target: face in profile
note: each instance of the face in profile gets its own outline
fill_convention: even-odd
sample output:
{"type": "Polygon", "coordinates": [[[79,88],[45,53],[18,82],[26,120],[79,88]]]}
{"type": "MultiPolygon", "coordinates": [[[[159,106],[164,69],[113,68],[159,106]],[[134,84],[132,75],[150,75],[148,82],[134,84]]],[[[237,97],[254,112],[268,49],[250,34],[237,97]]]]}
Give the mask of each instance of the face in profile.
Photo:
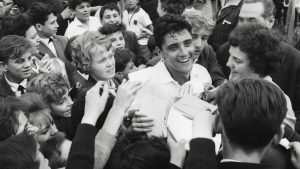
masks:
{"type": "Polygon", "coordinates": [[[164,42],[162,46],[162,51],[161,53],[163,57],[164,61],[165,64],[169,71],[171,75],[174,74],[189,74],[192,69],[193,65],[194,57],[193,58],[195,47],[194,49],[194,45],[191,33],[187,30],[185,29],[178,32],[172,32],[166,35],[164,39],[164,42]]]}
{"type": "Polygon", "coordinates": [[[25,38],[30,41],[33,47],[33,53],[39,53],[40,38],[39,37],[37,34],[37,32],[34,26],[30,26],[32,27],[28,27],[30,28],[26,31],[25,38]]]}
{"type": "Polygon", "coordinates": [[[48,38],[49,37],[55,35],[56,35],[57,31],[59,26],[57,22],[57,18],[52,12],[49,16],[48,14],[48,20],[43,24],[45,25],[40,25],[37,29],[41,31],[44,36],[48,38]]]}
{"type": "Polygon", "coordinates": [[[104,46],[99,46],[101,45],[97,46],[90,51],[92,55],[91,54],[90,72],[89,74],[97,81],[101,80],[102,81],[107,81],[115,76],[115,61],[112,50],[114,49],[112,48],[108,49],[104,46]]]}
{"type": "Polygon", "coordinates": [[[247,54],[243,52],[238,48],[240,47],[233,47],[231,46],[229,51],[230,55],[230,56],[226,65],[231,69],[229,77],[229,80],[239,80],[245,78],[254,78],[257,76],[258,76],[250,66],[250,61],[247,56],[247,54]]]}

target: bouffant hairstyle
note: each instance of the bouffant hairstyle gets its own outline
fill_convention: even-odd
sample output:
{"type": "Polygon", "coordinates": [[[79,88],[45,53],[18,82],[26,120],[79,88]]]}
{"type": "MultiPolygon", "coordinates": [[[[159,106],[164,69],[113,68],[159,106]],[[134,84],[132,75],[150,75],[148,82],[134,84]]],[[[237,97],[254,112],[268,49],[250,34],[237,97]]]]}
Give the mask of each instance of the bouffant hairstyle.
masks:
{"type": "Polygon", "coordinates": [[[262,78],[273,73],[282,65],[283,59],[282,49],[277,38],[273,34],[271,30],[260,24],[256,23],[252,23],[250,24],[246,24],[238,25],[232,32],[229,37],[229,42],[232,47],[238,47],[242,52],[246,53],[247,56],[250,62],[249,66],[253,69],[255,73],[259,74],[262,78]]]}
{"type": "Polygon", "coordinates": [[[30,80],[27,85],[27,92],[34,92],[40,94],[45,102],[49,105],[53,103],[58,103],[68,91],[69,87],[69,85],[66,79],[60,74],[51,73],[49,74],[45,73],[37,76],[30,80]]]}
{"type": "Polygon", "coordinates": [[[73,48],[72,57],[73,63],[81,73],[88,74],[90,73],[90,65],[92,61],[92,57],[99,48],[105,48],[106,50],[110,50],[111,46],[110,40],[107,36],[95,31],[88,31],[83,34],[77,37],[73,42],[73,48]]]}

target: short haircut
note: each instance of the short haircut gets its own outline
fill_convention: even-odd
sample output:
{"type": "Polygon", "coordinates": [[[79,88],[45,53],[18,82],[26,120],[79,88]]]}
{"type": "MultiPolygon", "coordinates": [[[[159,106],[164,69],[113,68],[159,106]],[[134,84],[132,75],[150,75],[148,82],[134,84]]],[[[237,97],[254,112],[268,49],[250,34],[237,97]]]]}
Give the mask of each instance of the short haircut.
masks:
{"type": "Polygon", "coordinates": [[[0,38],[5,36],[8,35],[17,35],[25,37],[26,35],[27,30],[32,26],[31,22],[26,14],[19,14],[19,15],[13,16],[3,16],[1,19],[1,25],[0,38]]]}
{"type": "Polygon", "coordinates": [[[68,91],[69,87],[67,80],[60,74],[56,73],[53,73],[49,74],[45,73],[37,76],[30,80],[27,86],[27,92],[34,92],[40,94],[45,102],[49,105],[53,103],[57,104],[58,103],[59,103],[63,96],[64,95],[69,92],[68,91]]]}
{"type": "Polygon", "coordinates": [[[76,36],[71,37],[68,41],[64,52],[65,56],[68,61],[72,63],[73,59],[72,58],[72,52],[74,51],[73,48],[73,44],[74,40],[80,35],[76,35],[76,36]]]}
{"type": "Polygon", "coordinates": [[[44,2],[33,2],[27,12],[28,15],[32,21],[33,25],[40,24],[44,25],[45,23],[48,19],[49,15],[53,13],[54,15],[58,15],[57,14],[55,10],[52,5],[49,4],[44,2]]]}
{"type": "Polygon", "coordinates": [[[6,139],[15,135],[19,127],[19,117],[20,111],[27,112],[27,109],[24,102],[18,98],[13,96],[9,96],[5,98],[0,100],[0,142],[6,139]]]}
{"type": "Polygon", "coordinates": [[[172,14],[177,14],[181,15],[184,11],[185,10],[187,3],[186,5],[186,0],[164,0],[166,1],[162,1],[160,2],[165,4],[163,6],[167,13],[172,14]]]}
{"type": "Polygon", "coordinates": [[[124,32],[126,28],[125,29],[125,25],[121,24],[105,24],[104,26],[99,29],[100,33],[104,35],[110,35],[117,32],[121,32],[123,34],[124,34],[123,31],[124,32]]]}
{"type": "Polygon", "coordinates": [[[165,40],[166,35],[170,33],[174,33],[182,31],[186,29],[187,31],[191,33],[191,25],[185,20],[183,16],[170,14],[166,14],[158,19],[155,24],[154,27],[155,27],[154,32],[155,41],[157,45],[158,48],[162,49],[162,46],[165,40]]]}
{"type": "Polygon", "coordinates": [[[119,14],[120,16],[120,10],[116,3],[111,2],[107,4],[106,4],[101,7],[100,14],[99,13],[101,21],[103,18],[104,12],[107,10],[112,10],[110,11],[116,10],[119,14]]]}
{"type": "Polygon", "coordinates": [[[82,5],[80,4],[86,2],[89,3],[93,2],[91,1],[93,0],[69,0],[69,8],[73,10],[75,10],[78,5],[82,5]]]}
{"type": "Polygon", "coordinates": [[[267,18],[273,16],[275,16],[276,12],[276,8],[274,3],[273,0],[244,0],[244,4],[258,3],[259,2],[263,3],[264,9],[264,14],[263,12],[262,17],[267,18]]]}
{"type": "Polygon", "coordinates": [[[124,144],[116,145],[112,151],[111,155],[107,163],[105,168],[116,169],[147,169],[145,168],[152,169],[164,169],[168,166],[170,159],[170,153],[167,144],[162,140],[158,138],[154,137],[146,140],[140,140],[134,143],[128,145],[124,144]]]}
{"type": "Polygon", "coordinates": [[[116,49],[114,57],[115,57],[115,62],[116,72],[123,72],[125,70],[126,66],[126,64],[130,62],[130,61],[134,62],[135,56],[135,54],[131,51],[128,49],[116,49]]]}
{"type": "Polygon", "coordinates": [[[63,159],[61,159],[61,155],[62,153],[60,149],[65,140],[65,134],[61,132],[58,132],[50,138],[44,143],[42,144],[41,145],[40,149],[43,154],[49,161],[49,166],[52,168],[59,168],[66,167],[67,163],[67,161],[63,159]]]}
{"type": "Polygon", "coordinates": [[[232,32],[229,37],[229,41],[230,45],[234,47],[238,47],[242,52],[246,53],[247,56],[250,62],[249,66],[253,69],[255,73],[258,73],[262,78],[273,73],[277,71],[280,66],[282,66],[283,57],[282,50],[280,46],[279,41],[273,34],[271,30],[264,26],[260,24],[256,23],[252,23],[250,24],[246,24],[238,25],[232,32]]]}
{"type": "Polygon", "coordinates": [[[223,125],[223,128],[229,141],[232,146],[237,146],[244,149],[246,151],[251,151],[258,148],[263,148],[269,144],[273,137],[279,130],[287,111],[286,98],[280,88],[265,80],[251,79],[244,79],[240,81],[231,81],[224,84],[217,93],[216,100],[220,117],[223,125]]]}
{"type": "Polygon", "coordinates": [[[94,54],[95,50],[99,48],[99,47],[103,47],[107,49],[108,51],[111,47],[111,44],[109,39],[107,36],[95,31],[88,31],[76,38],[73,43],[73,48],[72,57],[73,63],[81,73],[89,74],[90,72],[90,65],[92,61],[92,55],[94,54]]]}
{"type": "Polygon", "coordinates": [[[39,169],[39,162],[37,159],[37,144],[34,139],[33,136],[30,136],[25,134],[21,134],[16,136],[15,136],[1,142],[0,143],[0,168],[3,169],[19,169],[23,168],[32,169],[39,169]]]}
{"type": "Polygon", "coordinates": [[[193,28],[203,29],[203,28],[210,31],[214,31],[213,30],[216,24],[216,22],[212,19],[205,17],[200,11],[194,10],[188,10],[184,12],[183,15],[188,22],[190,23],[193,28]]]}
{"type": "Polygon", "coordinates": [[[28,52],[31,52],[32,48],[32,46],[30,42],[26,39],[23,37],[15,35],[9,35],[2,37],[0,40],[0,61],[5,63],[5,64],[7,63],[9,59],[15,60],[19,58],[23,55],[28,52]]]}

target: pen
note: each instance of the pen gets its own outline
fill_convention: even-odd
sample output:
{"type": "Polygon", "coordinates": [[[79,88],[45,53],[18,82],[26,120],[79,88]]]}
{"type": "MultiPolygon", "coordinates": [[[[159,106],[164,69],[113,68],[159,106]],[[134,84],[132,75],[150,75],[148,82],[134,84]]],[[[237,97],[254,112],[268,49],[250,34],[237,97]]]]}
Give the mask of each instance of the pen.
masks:
{"type": "Polygon", "coordinates": [[[177,142],[177,140],[174,135],[171,131],[167,125],[166,127],[168,132],[175,142],[177,142]]]}

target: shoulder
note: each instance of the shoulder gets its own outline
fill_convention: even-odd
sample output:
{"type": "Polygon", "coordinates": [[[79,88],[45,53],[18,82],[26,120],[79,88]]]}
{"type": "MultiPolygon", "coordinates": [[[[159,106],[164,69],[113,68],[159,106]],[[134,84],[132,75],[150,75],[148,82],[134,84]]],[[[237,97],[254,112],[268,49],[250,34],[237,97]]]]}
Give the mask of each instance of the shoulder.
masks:
{"type": "Polygon", "coordinates": [[[54,35],[54,37],[58,40],[63,42],[67,42],[68,40],[68,38],[64,36],[58,35],[54,35]]]}

